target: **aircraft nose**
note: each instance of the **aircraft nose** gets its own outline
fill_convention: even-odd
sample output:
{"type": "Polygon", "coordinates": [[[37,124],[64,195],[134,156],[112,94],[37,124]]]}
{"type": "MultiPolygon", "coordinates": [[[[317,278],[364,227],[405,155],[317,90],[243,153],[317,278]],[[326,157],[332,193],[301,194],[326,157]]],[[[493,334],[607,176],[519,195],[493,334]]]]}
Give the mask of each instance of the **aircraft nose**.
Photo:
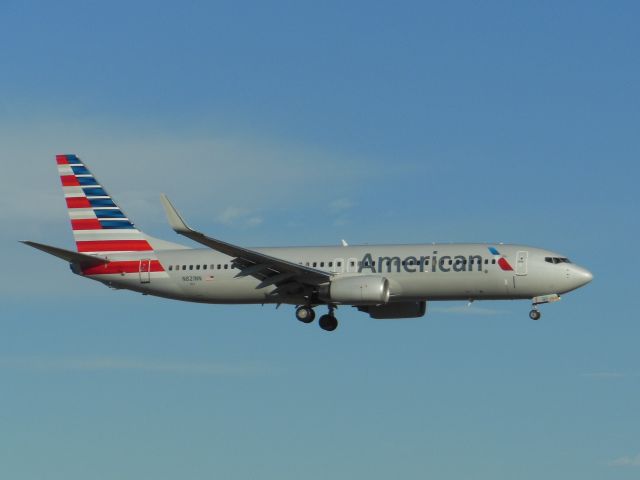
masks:
{"type": "Polygon", "coordinates": [[[589,283],[593,280],[593,274],[588,270],[584,268],[580,267],[576,267],[574,274],[575,278],[579,282],[579,286],[583,286],[589,283]]]}

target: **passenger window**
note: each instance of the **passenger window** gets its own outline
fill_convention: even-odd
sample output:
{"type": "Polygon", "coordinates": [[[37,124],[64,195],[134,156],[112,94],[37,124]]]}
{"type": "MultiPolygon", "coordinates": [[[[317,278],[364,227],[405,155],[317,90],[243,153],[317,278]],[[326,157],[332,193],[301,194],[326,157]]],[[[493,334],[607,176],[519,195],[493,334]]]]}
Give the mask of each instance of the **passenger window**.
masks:
{"type": "Polygon", "coordinates": [[[485,259],[484,262],[485,265],[488,265],[489,261],[488,259],[485,259]]]}
{"type": "Polygon", "coordinates": [[[221,268],[221,264],[218,264],[217,267],[218,270],[222,269],[221,268]]]}
{"type": "Polygon", "coordinates": [[[189,265],[189,270],[193,270],[193,265],[189,265]]]}
{"type": "Polygon", "coordinates": [[[355,264],[352,260],[350,263],[351,268],[352,267],[356,266],[355,265],[355,264]]]}
{"type": "Polygon", "coordinates": [[[203,270],[206,270],[207,269],[207,265],[205,263],[202,267],[203,270]]]}
{"type": "Polygon", "coordinates": [[[310,265],[310,263],[308,262],[306,262],[306,266],[309,267],[310,265]]]}
{"type": "Polygon", "coordinates": [[[324,267],[324,263],[326,262],[320,262],[320,266],[323,267],[324,267]]]}
{"type": "Polygon", "coordinates": [[[224,264],[224,269],[228,269],[228,264],[224,264]]]}
{"type": "Polygon", "coordinates": [[[328,265],[330,268],[333,267],[333,262],[329,262],[328,265]]]}
{"type": "Polygon", "coordinates": [[[200,265],[198,265],[200,264],[196,265],[196,270],[200,270],[200,265]]]}
{"type": "Polygon", "coordinates": [[[313,262],[313,267],[317,267],[317,262],[313,262]]]}
{"type": "Polygon", "coordinates": [[[182,265],[182,270],[186,270],[186,265],[182,265]]]}
{"type": "Polygon", "coordinates": [[[340,267],[342,266],[342,262],[337,262],[337,266],[340,267]]]}
{"type": "Polygon", "coordinates": [[[173,270],[173,266],[171,264],[169,267],[169,271],[172,271],[173,270]]]}
{"type": "Polygon", "coordinates": [[[492,259],[491,263],[494,264],[496,264],[496,259],[492,259]]]}

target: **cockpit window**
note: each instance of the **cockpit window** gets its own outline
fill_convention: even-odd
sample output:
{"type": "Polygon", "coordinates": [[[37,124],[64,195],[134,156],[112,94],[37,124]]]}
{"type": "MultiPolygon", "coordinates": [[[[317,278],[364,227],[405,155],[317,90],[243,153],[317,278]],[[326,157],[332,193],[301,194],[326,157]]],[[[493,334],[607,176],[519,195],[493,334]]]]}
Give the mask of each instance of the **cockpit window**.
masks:
{"type": "Polygon", "coordinates": [[[545,262],[550,263],[556,264],[563,263],[571,263],[571,262],[568,258],[564,257],[545,257],[545,262]]]}

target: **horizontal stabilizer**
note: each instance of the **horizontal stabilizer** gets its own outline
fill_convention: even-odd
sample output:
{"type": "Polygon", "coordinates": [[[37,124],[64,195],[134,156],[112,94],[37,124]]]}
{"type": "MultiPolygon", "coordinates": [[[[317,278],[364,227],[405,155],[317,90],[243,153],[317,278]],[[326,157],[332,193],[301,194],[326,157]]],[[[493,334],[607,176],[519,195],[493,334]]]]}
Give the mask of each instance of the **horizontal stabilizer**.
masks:
{"type": "Polygon", "coordinates": [[[109,260],[94,256],[75,252],[56,247],[29,241],[20,241],[22,243],[45,252],[74,264],[78,264],[82,266],[97,266],[109,263],[109,260]]]}

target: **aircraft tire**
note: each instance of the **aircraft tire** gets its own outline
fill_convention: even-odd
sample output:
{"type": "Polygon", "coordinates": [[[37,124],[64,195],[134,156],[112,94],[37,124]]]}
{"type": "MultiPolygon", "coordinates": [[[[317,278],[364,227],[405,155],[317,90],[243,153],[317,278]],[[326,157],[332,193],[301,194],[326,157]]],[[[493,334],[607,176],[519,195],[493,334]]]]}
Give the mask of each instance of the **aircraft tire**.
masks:
{"type": "Polygon", "coordinates": [[[325,314],[320,317],[319,321],[319,325],[323,330],[328,331],[334,331],[338,325],[338,321],[334,315],[329,314],[325,314]]]}
{"type": "Polygon", "coordinates": [[[301,306],[296,309],[296,318],[300,321],[304,323],[312,323],[315,318],[315,313],[313,309],[305,306],[301,306]]]}
{"type": "Polygon", "coordinates": [[[537,310],[534,309],[529,312],[529,315],[532,320],[539,320],[541,317],[541,313],[537,310]]]}

